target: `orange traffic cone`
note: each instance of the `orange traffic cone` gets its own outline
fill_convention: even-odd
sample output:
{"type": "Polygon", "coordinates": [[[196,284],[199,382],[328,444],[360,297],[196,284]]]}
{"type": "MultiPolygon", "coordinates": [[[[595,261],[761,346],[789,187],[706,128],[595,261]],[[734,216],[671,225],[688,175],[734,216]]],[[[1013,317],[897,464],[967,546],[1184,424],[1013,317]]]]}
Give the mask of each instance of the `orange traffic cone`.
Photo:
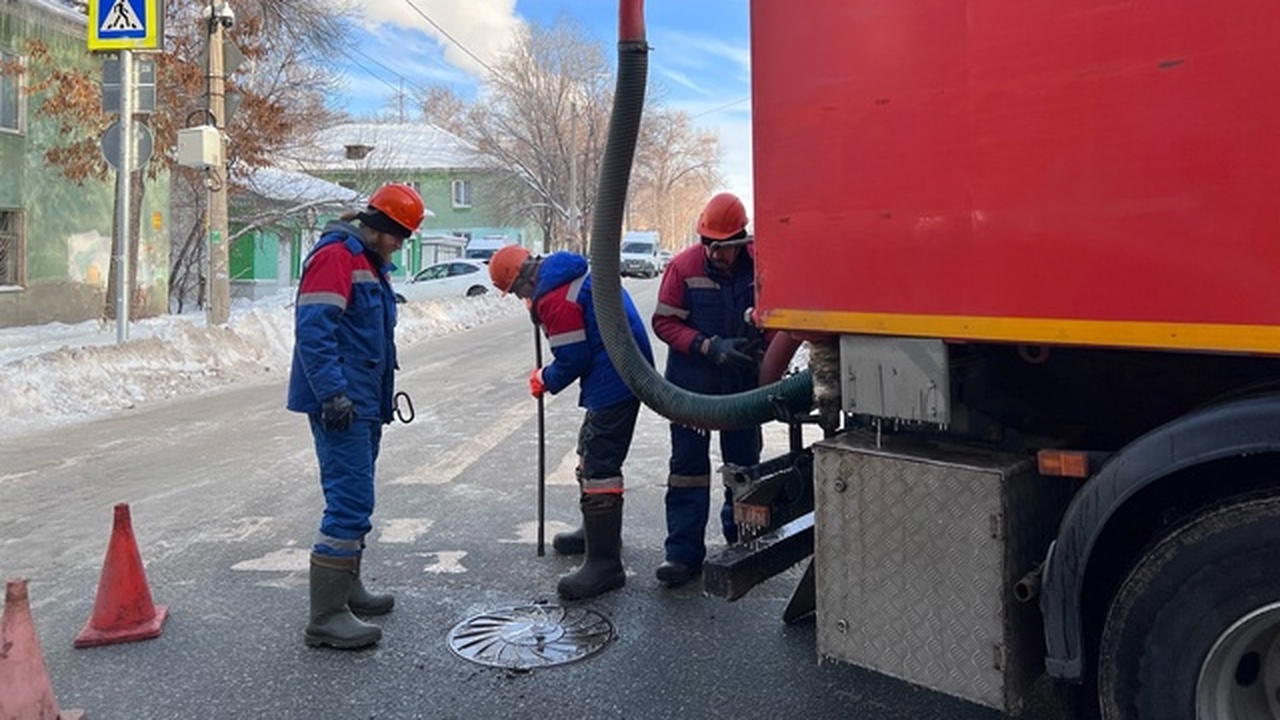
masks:
{"type": "Polygon", "coordinates": [[[50,683],[29,606],[27,582],[24,578],[6,582],[5,602],[0,622],[0,718],[7,720],[70,720],[84,717],[83,711],[60,711],[50,683]]]}
{"type": "Polygon", "coordinates": [[[73,643],[78,648],[143,640],[159,637],[167,612],[167,606],[154,606],[132,528],[128,505],[121,503],[114,506],[114,524],[97,592],[94,609],[91,617],[73,643]]]}

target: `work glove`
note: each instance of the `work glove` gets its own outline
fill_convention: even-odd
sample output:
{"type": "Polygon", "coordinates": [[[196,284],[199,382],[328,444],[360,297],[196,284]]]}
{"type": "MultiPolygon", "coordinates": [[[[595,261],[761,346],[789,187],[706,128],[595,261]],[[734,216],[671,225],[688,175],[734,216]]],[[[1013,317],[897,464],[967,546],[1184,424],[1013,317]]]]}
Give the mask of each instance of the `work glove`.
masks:
{"type": "Polygon", "coordinates": [[[531,395],[535,398],[541,398],[547,390],[542,378],[542,368],[535,368],[531,373],[529,377],[529,383],[531,395]]]}
{"type": "Polygon", "coordinates": [[[755,360],[746,352],[749,341],[745,338],[723,338],[713,335],[705,345],[705,355],[719,366],[733,366],[750,367],[756,364],[755,360]]]}
{"type": "Polygon", "coordinates": [[[321,409],[322,426],[327,432],[344,432],[350,429],[356,415],[354,405],[345,393],[340,393],[322,402],[321,409]]]}

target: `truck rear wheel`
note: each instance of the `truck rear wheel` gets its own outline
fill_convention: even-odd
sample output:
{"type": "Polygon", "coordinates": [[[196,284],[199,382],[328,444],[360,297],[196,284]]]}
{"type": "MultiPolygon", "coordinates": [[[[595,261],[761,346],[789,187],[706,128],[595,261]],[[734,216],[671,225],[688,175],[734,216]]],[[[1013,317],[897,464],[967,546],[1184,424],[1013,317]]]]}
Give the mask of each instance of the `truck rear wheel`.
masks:
{"type": "Polygon", "coordinates": [[[1141,557],[1120,588],[1109,607],[1099,646],[1097,684],[1100,713],[1105,720],[1280,720],[1280,496],[1240,498],[1198,514],[1167,534],[1141,557]]]}

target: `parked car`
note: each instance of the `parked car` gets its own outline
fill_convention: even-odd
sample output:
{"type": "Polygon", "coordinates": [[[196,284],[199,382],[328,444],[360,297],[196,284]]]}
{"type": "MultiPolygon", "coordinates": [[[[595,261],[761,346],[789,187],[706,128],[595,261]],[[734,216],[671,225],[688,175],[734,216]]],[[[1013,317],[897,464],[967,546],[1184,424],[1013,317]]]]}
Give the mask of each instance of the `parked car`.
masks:
{"type": "Polygon", "coordinates": [[[516,240],[503,236],[487,236],[471,239],[467,244],[463,254],[464,258],[477,260],[487,263],[492,256],[501,248],[511,244],[515,244],[516,240]]]}
{"type": "Polygon", "coordinates": [[[482,295],[494,291],[487,267],[482,261],[463,259],[454,259],[431,265],[421,270],[407,281],[392,284],[400,301],[415,301],[447,297],[470,297],[482,295]]]}
{"type": "Polygon", "coordinates": [[[657,252],[658,273],[662,273],[673,258],[673,254],[672,251],[663,249],[657,252]]]}

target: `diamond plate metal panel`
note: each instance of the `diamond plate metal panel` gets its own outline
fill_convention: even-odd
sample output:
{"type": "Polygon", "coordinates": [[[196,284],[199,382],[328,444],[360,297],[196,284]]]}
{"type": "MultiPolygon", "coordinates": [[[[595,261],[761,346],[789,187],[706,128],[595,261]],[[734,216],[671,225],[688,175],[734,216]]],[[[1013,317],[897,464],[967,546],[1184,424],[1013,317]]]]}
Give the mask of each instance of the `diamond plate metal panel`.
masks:
{"type": "Polygon", "coordinates": [[[1026,458],[885,438],[885,446],[878,449],[867,439],[846,435],[815,445],[815,559],[817,574],[818,651],[821,656],[849,662],[1004,711],[1016,710],[1021,692],[1031,683],[1027,668],[1039,668],[1035,658],[1038,618],[1024,606],[1013,607],[1012,584],[1034,566],[1052,534],[1070,491],[1055,492],[1051,510],[1030,484],[1041,481],[1026,458]]]}

